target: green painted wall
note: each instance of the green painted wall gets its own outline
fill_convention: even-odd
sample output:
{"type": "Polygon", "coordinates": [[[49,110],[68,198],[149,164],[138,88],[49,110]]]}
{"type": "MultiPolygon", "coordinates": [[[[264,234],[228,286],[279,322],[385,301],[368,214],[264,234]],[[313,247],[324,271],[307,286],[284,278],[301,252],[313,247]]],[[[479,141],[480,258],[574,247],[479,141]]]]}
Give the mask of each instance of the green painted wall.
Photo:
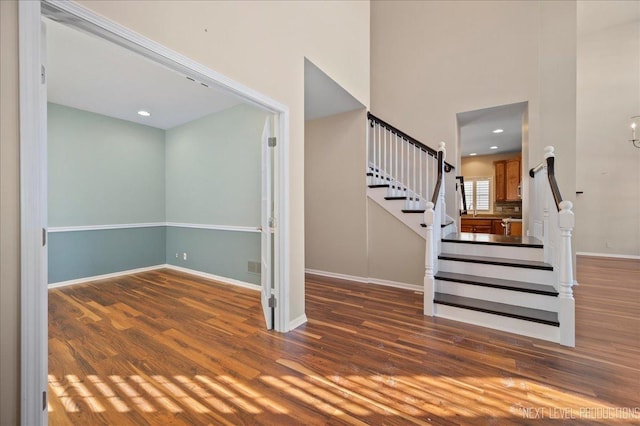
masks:
{"type": "Polygon", "coordinates": [[[48,106],[48,124],[49,226],[69,226],[158,222],[165,221],[165,142],[165,132],[162,130],[51,103],[48,106]]]}
{"type": "Polygon", "coordinates": [[[248,105],[240,105],[168,130],[166,134],[166,221],[173,222],[227,225],[260,226],[261,171],[261,159],[260,140],[266,117],[266,113],[248,105]]]}
{"type": "Polygon", "coordinates": [[[165,264],[166,226],[156,227],[89,231],[80,231],[53,233],[49,233],[49,283],[53,283],[146,267],[165,264]]]}
{"type": "MultiPolygon", "coordinates": [[[[49,104],[49,227],[135,223],[176,222],[219,225],[260,226],[261,169],[260,142],[266,114],[253,107],[241,105],[165,131],[55,104],[49,104]]],[[[168,263],[221,276],[256,284],[260,282],[260,275],[248,272],[248,261],[260,261],[260,234],[252,233],[162,227],[49,233],[49,282],[52,283],[168,263]],[[188,252],[188,261],[175,258],[175,252],[188,252]]]]}
{"type": "Polygon", "coordinates": [[[248,261],[260,262],[260,233],[210,230],[173,227],[168,226],[166,232],[167,236],[166,243],[166,258],[168,264],[179,266],[259,285],[261,275],[248,272],[248,261]],[[187,252],[187,261],[183,260],[181,255],[187,252]],[[178,252],[179,257],[175,258],[178,252]]]}

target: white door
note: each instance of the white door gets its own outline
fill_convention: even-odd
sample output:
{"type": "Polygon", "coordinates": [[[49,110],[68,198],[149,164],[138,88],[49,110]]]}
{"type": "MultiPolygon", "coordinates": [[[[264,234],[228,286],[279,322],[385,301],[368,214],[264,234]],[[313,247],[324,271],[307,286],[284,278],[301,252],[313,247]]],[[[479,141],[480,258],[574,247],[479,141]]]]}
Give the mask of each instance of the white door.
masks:
{"type": "Polygon", "coordinates": [[[273,194],[272,187],[273,177],[272,175],[273,149],[270,142],[272,136],[271,115],[265,121],[261,142],[262,150],[262,169],[261,210],[261,301],[267,329],[274,329],[274,317],[275,299],[273,296],[273,266],[272,262],[273,256],[272,252],[273,246],[272,230],[273,226],[272,220],[273,216],[273,194]]]}

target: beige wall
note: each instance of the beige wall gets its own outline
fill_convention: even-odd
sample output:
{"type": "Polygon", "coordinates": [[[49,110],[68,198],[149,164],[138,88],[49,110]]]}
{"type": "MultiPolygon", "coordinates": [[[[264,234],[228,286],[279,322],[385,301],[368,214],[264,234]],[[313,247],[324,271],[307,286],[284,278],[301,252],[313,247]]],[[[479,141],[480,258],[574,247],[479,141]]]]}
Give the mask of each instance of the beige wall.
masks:
{"type": "Polygon", "coordinates": [[[494,177],[494,162],[518,157],[519,153],[510,152],[512,153],[506,153],[491,155],[476,156],[470,157],[465,157],[461,159],[461,174],[466,177],[494,177]]]}
{"type": "Polygon", "coordinates": [[[0,289],[0,425],[18,425],[19,411],[19,301],[19,253],[20,249],[19,220],[19,132],[18,105],[18,62],[17,1],[0,1],[0,50],[2,59],[0,65],[0,289]]]}
{"type": "Polygon", "coordinates": [[[367,199],[365,170],[366,110],[359,110],[305,122],[305,242],[306,268],[355,277],[422,286],[424,271],[425,240],[386,211],[376,203],[367,199]]]}
{"type": "MultiPolygon", "coordinates": [[[[424,1],[375,1],[371,8],[371,111],[432,147],[440,140],[447,142],[447,161],[458,164],[456,113],[518,102],[529,101],[529,152],[523,153],[526,169],[542,160],[544,146],[552,144],[557,148],[557,169],[560,187],[567,198],[572,199],[575,189],[575,59],[576,5],[574,1],[424,1]]],[[[447,206],[454,206],[454,193],[447,190],[447,206]]]]}
{"type": "Polygon", "coordinates": [[[585,193],[577,196],[575,208],[576,216],[575,238],[577,251],[640,256],[640,149],[636,149],[628,141],[631,137],[629,117],[640,114],[640,2],[585,1],[578,3],[577,131],[577,190],[585,193]]]}
{"type": "Polygon", "coordinates": [[[365,137],[366,110],[359,110],[340,114],[321,119],[306,121],[305,126],[305,246],[306,268],[360,277],[368,276],[367,265],[366,184],[365,171],[365,137]]]}
{"type": "Polygon", "coordinates": [[[369,105],[369,3],[358,1],[324,2],[294,2],[280,1],[230,2],[165,1],[157,2],[133,1],[124,2],[102,1],[82,1],[81,4],[102,15],[289,106],[291,114],[290,132],[291,256],[291,294],[290,317],[295,320],[304,313],[304,57],[308,58],[364,105],[369,105]]]}
{"type": "Polygon", "coordinates": [[[385,281],[392,281],[400,283],[416,285],[421,287],[423,283],[425,270],[425,240],[419,236],[412,230],[398,220],[372,200],[368,200],[368,243],[369,277],[385,281]]]}

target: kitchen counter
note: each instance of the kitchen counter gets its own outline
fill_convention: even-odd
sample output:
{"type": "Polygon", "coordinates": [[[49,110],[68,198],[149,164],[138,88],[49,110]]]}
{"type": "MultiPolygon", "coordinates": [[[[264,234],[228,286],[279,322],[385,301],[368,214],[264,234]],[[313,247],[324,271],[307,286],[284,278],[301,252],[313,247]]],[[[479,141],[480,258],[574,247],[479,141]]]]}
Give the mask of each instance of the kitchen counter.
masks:
{"type": "Polygon", "coordinates": [[[475,217],[472,215],[461,215],[461,219],[469,220],[467,219],[476,220],[486,219],[489,220],[500,220],[508,218],[521,220],[522,216],[520,215],[511,215],[507,214],[503,215],[490,215],[486,214],[484,215],[476,215],[475,217]]]}

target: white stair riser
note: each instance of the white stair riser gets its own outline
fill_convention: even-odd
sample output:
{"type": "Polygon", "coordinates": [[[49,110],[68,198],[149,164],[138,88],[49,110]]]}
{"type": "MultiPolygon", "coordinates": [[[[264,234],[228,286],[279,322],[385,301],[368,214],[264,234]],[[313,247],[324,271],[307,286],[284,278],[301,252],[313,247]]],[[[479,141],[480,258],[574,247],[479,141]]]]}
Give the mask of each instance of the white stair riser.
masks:
{"type": "Polygon", "coordinates": [[[544,261],[544,253],[543,249],[526,247],[516,247],[493,245],[470,244],[460,243],[442,242],[442,251],[445,253],[469,255],[477,256],[494,257],[513,259],[537,261],[544,261]]]}
{"type": "Polygon", "coordinates": [[[533,283],[553,285],[555,272],[544,270],[505,266],[445,260],[438,259],[439,271],[449,272],[510,280],[521,281],[533,283]]]}
{"type": "Polygon", "coordinates": [[[442,228],[442,236],[444,236],[448,235],[452,233],[456,233],[457,232],[457,228],[455,224],[456,223],[451,223],[442,228]]]}
{"type": "Polygon", "coordinates": [[[426,231],[421,225],[424,221],[424,215],[416,213],[403,213],[401,209],[404,209],[404,200],[385,200],[384,197],[387,196],[387,188],[367,188],[367,196],[407,226],[419,235],[426,240],[426,231]]]}
{"type": "Polygon", "coordinates": [[[436,292],[500,303],[555,312],[558,312],[558,301],[557,297],[495,288],[447,281],[436,280],[436,292]]]}
{"type": "Polygon", "coordinates": [[[522,320],[491,314],[439,304],[435,304],[435,316],[480,326],[494,329],[559,343],[560,337],[559,327],[522,320]]]}

